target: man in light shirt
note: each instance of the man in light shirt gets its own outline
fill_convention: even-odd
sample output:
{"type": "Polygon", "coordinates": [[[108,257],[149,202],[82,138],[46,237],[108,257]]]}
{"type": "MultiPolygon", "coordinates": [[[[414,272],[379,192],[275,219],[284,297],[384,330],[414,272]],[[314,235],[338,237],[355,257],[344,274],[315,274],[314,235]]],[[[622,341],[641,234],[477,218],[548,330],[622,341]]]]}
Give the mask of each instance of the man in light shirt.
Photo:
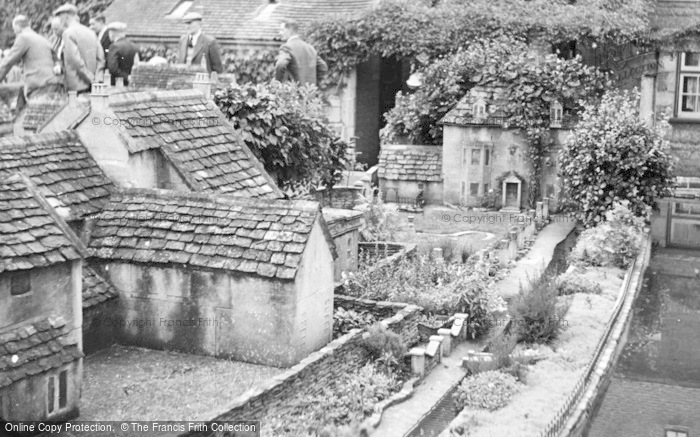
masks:
{"type": "Polygon", "coordinates": [[[110,38],[106,23],[105,17],[102,15],[97,15],[97,16],[90,18],[89,25],[90,29],[94,31],[97,36],[98,40],[103,48],[106,59],[111,43],[113,42],[110,38]]]}

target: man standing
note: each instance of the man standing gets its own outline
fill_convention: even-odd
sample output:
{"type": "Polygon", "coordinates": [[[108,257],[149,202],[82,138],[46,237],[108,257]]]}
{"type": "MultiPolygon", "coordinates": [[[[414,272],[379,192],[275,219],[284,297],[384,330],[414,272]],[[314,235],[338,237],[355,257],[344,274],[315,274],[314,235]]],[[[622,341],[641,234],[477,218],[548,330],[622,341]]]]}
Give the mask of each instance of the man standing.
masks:
{"type": "Polygon", "coordinates": [[[198,13],[193,12],[185,15],[182,20],[187,25],[188,33],[180,37],[179,56],[179,63],[190,65],[196,65],[202,63],[202,58],[205,58],[207,71],[210,73],[213,71],[219,74],[223,72],[223,67],[218,43],[215,38],[201,32],[201,27],[202,15],[198,13]]]}
{"type": "Polygon", "coordinates": [[[295,21],[288,19],[281,23],[280,37],[286,42],[281,46],[275,67],[275,78],[280,81],[296,81],[303,85],[309,84],[316,85],[323,79],[327,71],[327,66],[323,60],[318,56],[313,46],[301,40],[298,34],[299,26],[295,21]]]}
{"type": "Polygon", "coordinates": [[[109,38],[113,42],[109,48],[107,55],[107,66],[111,76],[111,85],[115,85],[117,77],[122,77],[124,81],[124,85],[128,85],[128,78],[131,72],[138,49],[136,45],[126,37],[126,24],[121,22],[112,22],[107,27],[109,38]]]}
{"type": "Polygon", "coordinates": [[[14,66],[22,62],[24,71],[25,91],[25,97],[30,98],[51,93],[61,92],[63,89],[60,78],[54,74],[55,57],[51,45],[47,39],[33,31],[30,27],[28,18],[23,15],[18,15],[12,20],[12,25],[16,38],[12,47],[7,55],[0,64],[0,82],[4,79],[14,66]]]}
{"type": "Polygon", "coordinates": [[[111,39],[106,25],[106,21],[104,15],[98,15],[90,19],[89,24],[90,29],[96,33],[98,40],[103,48],[105,56],[106,57],[110,46],[113,41],[111,39]]]}
{"type": "Polygon", "coordinates": [[[64,70],[65,68],[65,83],[68,91],[77,90],[78,94],[90,92],[92,82],[97,79],[101,80],[101,76],[105,66],[104,51],[95,34],[88,28],[78,22],[78,10],[73,4],[64,4],[55,11],[54,15],[60,18],[65,29],[62,35],[64,70]]]}

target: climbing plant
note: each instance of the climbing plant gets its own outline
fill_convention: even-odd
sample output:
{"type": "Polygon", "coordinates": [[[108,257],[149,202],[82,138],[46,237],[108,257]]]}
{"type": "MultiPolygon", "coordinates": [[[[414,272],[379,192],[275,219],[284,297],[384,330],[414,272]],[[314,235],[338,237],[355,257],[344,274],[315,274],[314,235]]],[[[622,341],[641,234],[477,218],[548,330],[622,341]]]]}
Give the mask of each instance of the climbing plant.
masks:
{"type": "Polygon", "coordinates": [[[323,105],[314,87],[300,86],[295,83],[273,83],[255,85],[251,84],[235,85],[216,92],[214,98],[216,104],[239,131],[243,139],[272,175],[276,175],[279,186],[294,195],[303,194],[321,185],[332,186],[341,179],[341,173],[346,167],[347,146],[325,122],[323,105]]]}

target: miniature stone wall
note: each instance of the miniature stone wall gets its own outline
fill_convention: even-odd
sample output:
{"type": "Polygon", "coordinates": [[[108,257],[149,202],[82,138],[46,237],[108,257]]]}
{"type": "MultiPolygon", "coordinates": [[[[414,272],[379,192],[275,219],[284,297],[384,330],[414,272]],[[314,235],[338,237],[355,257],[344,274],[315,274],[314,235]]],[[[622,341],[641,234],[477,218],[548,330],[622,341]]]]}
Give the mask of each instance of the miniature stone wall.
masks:
{"type": "Polygon", "coordinates": [[[326,189],[317,190],[314,194],[317,201],[321,203],[322,207],[327,207],[341,209],[353,209],[357,204],[359,198],[362,191],[362,187],[336,187],[331,189],[324,188],[326,189]]]}

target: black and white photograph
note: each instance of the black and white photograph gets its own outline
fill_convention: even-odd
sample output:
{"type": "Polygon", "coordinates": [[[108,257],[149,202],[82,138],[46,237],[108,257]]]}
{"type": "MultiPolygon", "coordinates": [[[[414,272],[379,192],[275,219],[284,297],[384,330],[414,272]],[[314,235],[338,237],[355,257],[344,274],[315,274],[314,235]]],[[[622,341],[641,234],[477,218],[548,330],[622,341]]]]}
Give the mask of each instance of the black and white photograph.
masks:
{"type": "Polygon", "coordinates": [[[0,0],[0,437],[700,437],[700,0],[0,0]]]}

